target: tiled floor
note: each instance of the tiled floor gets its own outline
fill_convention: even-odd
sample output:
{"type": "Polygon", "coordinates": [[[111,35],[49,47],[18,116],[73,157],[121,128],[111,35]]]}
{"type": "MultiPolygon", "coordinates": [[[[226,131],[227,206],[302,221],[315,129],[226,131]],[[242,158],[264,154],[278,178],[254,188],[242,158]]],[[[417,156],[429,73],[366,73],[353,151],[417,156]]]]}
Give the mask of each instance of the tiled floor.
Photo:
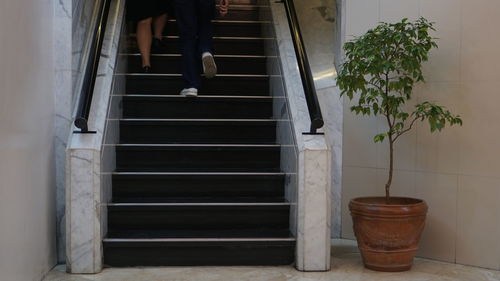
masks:
{"type": "Polygon", "coordinates": [[[495,271],[459,265],[450,264],[421,259],[417,259],[411,271],[402,273],[380,273],[364,269],[361,263],[360,257],[350,241],[344,240],[335,241],[332,271],[321,273],[304,273],[297,271],[292,267],[183,267],[107,269],[96,275],[75,275],[65,274],[65,266],[57,266],[43,281],[338,281],[394,281],[398,280],[411,281],[500,281],[500,271],[495,271]]]}

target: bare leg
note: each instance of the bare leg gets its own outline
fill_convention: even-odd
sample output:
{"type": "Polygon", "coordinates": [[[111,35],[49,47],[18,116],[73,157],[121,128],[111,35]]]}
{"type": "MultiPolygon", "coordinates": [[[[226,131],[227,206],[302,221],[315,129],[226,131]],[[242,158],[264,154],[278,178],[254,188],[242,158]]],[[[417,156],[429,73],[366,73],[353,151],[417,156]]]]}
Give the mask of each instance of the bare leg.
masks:
{"type": "Polygon", "coordinates": [[[147,66],[151,66],[150,59],[151,48],[152,42],[152,29],[151,31],[152,18],[148,18],[138,22],[137,27],[137,40],[139,48],[142,58],[142,63],[143,67],[147,66]]]}
{"type": "Polygon", "coordinates": [[[154,18],[153,22],[154,28],[154,38],[161,40],[163,31],[168,20],[168,15],[166,14],[164,14],[154,18]]]}

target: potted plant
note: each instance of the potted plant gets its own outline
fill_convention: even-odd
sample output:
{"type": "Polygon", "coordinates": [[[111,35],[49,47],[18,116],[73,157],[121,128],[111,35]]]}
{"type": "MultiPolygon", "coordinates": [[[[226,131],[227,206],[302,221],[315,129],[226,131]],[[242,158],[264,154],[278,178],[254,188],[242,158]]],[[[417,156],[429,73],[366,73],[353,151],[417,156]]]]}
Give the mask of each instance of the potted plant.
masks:
{"type": "Polygon", "coordinates": [[[425,222],[428,207],[423,200],[403,197],[391,197],[390,192],[394,170],[394,144],[405,134],[412,130],[416,122],[427,120],[432,132],[440,131],[447,125],[463,124],[460,116],[453,115],[443,107],[427,101],[417,104],[410,111],[407,103],[412,97],[413,89],[416,83],[423,82],[422,63],[427,61],[430,50],[438,46],[428,32],[434,29],[433,24],[424,18],[412,22],[405,19],[396,23],[381,23],[375,28],[349,42],[344,45],[346,59],[337,78],[337,84],[341,91],[341,95],[356,101],[350,110],[357,114],[382,116],[387,125],[387,130],[373,137],[375,142],[387,142],[389,149],[389,168],[384,197],[368,197],[351,199],[349,206],[353,220],[353,226],[365,267],[380,271],[405,271],[411,268],[425,222]]]}

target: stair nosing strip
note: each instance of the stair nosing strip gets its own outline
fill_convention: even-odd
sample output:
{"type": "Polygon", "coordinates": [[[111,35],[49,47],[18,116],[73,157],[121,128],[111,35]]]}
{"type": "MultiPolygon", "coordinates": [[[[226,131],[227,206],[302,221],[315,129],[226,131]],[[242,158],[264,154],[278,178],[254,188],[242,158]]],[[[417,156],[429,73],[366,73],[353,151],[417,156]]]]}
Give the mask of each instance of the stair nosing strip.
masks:
{"type": "Polygon", "coordinates": [[[284,146],[283,145],[279,144],[193,144],[189,143],[189,144],[184,143],[172,144],[165,144],[161,143],[155,144],[149,143],[151,144],[129,143],[120,143],[118,144],[103,144],[103,146],[111,146],[134,147],[271,147],[275,148],[284,146]]]}
{"type": "MultiPolygon", "coordinates": [[[[182,74],[176,74],[178,73],[173,74],[167,73],[116,73],[113,75],[120,76],[128,76],[149,77],[182,77],[182,74]]],[[[227,77],[244,78],[264,78],[275,77],[279,77],[280,75],[258,74],[217,74],[216,77],[227,78],[227,77]]]]}
{"type": "MultiPolygon", "coordinates": [[[[232,55],[228,54],[226,55],[214,55],[215,58],[279,58],[276,56],[256,55],[232,55]]],[[[182,57],[182,55],[178,53],[167,53],[165,54],[152,54],[149,56],[154,57],[182,57]]],[[[135,53],[121,53],[118,55],[123,56],[141,56],[141,54],[139,53],[133,52],[135,53]]]]}
{"type": "MultiPolygon", "coordinates": [[[[273,22],[269,20],[237,20],[225,19],[227,20],[220,19],[216,19],[211,21],[213,22],[211,23],[239,23],[246,24],[244,23],[253,24],[270,24],[273,22]]],[[[177,20],[175,19],[169,19],[168,22],[177,22],[177,20]]]]}
{"type": "Polygon", "coordinates": [[[122,121],[145,122],[252,122],[273,123],[279,121],[287,121],[289,120],[275,119],[176,119],[148,118],[123,118],[119,119],[108,119],[106,120],[113,121],[122,121]]]}
{"type": "MultiPolygon", "coordinates": [[[[262,7],[267,8],[265,7],[269,8],[272,6],[268,5],[262,5],[256,4],[258,5],[248,4],[240,4],[234,3],[229,6],[230,11],[233,7],[233,9],[237,7],[262,7]]],[[[217,6],[219,6],[218,3],[217,6]]]]}
{"type": "MultiPolygon", "coordinates": [[[[266,99],[281,98],[285,98],[285,96],[236,96],[214,95],[201,95],[196,98],[199,99],[203,99],[207,98],[212,99],[266,99]]],[[[111,96],[132,97],[139,97],[156,98],[154,97],[163,98],[180,98],[185,99],[185,97],[180,95],[160,95],[140,94],[114,94],[111,96]]]]}
{"type": "Polygon", "coordinates": [[[155,175],[167,175],[182,176],[186,175],[193,176],[197,175],[206,176],[263,176],[284,176],[287,174],[278,172],[277,173],[269,172],[270,173],[262,172],[112,172],[111,175],[142,175],[146,176],[155,175]]]}
{"type": "Polygon", "coordinates": [[[107,203],[101,204],[110,207],[158,207],[181,206],[187,206],[185,207],[194,206],[289,206],[292,204],[288,202],[279,202],[273,203],[269,202],[255,203],[222,203],[224,202],[218,203],[191,203],[185,202],[187,203],[107,203]]]}
{"type": "MultiPolygon", "coordinates": [[[[274,37],[263,37],[247,36],[249,37],[241,36],[233,36],[235,37],[227,36],[214,36],[213,39],[216,40],[276,40],[276,38],[274,37]]],[[[179,36],[162,36],[162,38],[171,39],[179,39],[179,36]]],[[[135,33],[132,33],[128,35],[135,38],[135,33]]]]}
{"type": "Polygon", "coordinates": [[[285,241],[292,242],[296,241],[296,238],[136,238],[138,239],[130,238],[104,238],[102,242],[115,243],[129,243],[134,242],[138,243],[159,242],[241,242],[267,242],[265,241],[276,242],[285,241]]]}
{"type": "MultiPolygon", "coordinates": [[[[236,7],[271,7],[270,5],[254,4],[246,4],[232,3],[229,7],[229,9],[236,7]]],[[[218,4],[217,5],[218,7],[218,4]]]]}

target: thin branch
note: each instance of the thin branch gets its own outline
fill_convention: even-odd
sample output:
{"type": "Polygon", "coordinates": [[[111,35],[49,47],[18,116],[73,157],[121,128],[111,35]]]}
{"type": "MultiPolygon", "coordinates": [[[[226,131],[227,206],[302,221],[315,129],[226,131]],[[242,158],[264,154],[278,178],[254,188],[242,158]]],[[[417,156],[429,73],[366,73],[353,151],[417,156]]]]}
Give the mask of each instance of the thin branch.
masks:
{"type": "Polygon", "coordinates": [[[368,80],[368,84],[374,86],[375,87],[381,91],[383,91],[382,87],[381,86],[369,81],[368,80]]]}
{"type": "Polygon", "coordinates": [[[406,133],[411,130],[413,126],[415,123],[419,118],[417,115],[412,121],[410,124],[410,126],[406,129],[397,134],[395,138],[394,137],[394,141],[395,141],[402,135],[406,133]]]}
{"type": "Polygon", "coordinates": [[[394,126],[392,122],[391,121],[389,114],[384,114],[387,120],[389,127],[389,132],[388,136],[391,137],[392,137],[393,127],[394,126]]]}
{"type": "MultiPolygon", "coordinates": [[[[389,127],[389,135],[392,135],[392,130],[395,122],[393,121],[391,121],[390,114],[391,116],[389,104],[387,101],[386,106],[386,114],[385,114],[389,127]]],[[[385,74],[386,83],[385,87],[386,87],[385,92],[386,100],[389,96],[389,86],[388,80],[389,74],[387,71],[385,74]]]]}

